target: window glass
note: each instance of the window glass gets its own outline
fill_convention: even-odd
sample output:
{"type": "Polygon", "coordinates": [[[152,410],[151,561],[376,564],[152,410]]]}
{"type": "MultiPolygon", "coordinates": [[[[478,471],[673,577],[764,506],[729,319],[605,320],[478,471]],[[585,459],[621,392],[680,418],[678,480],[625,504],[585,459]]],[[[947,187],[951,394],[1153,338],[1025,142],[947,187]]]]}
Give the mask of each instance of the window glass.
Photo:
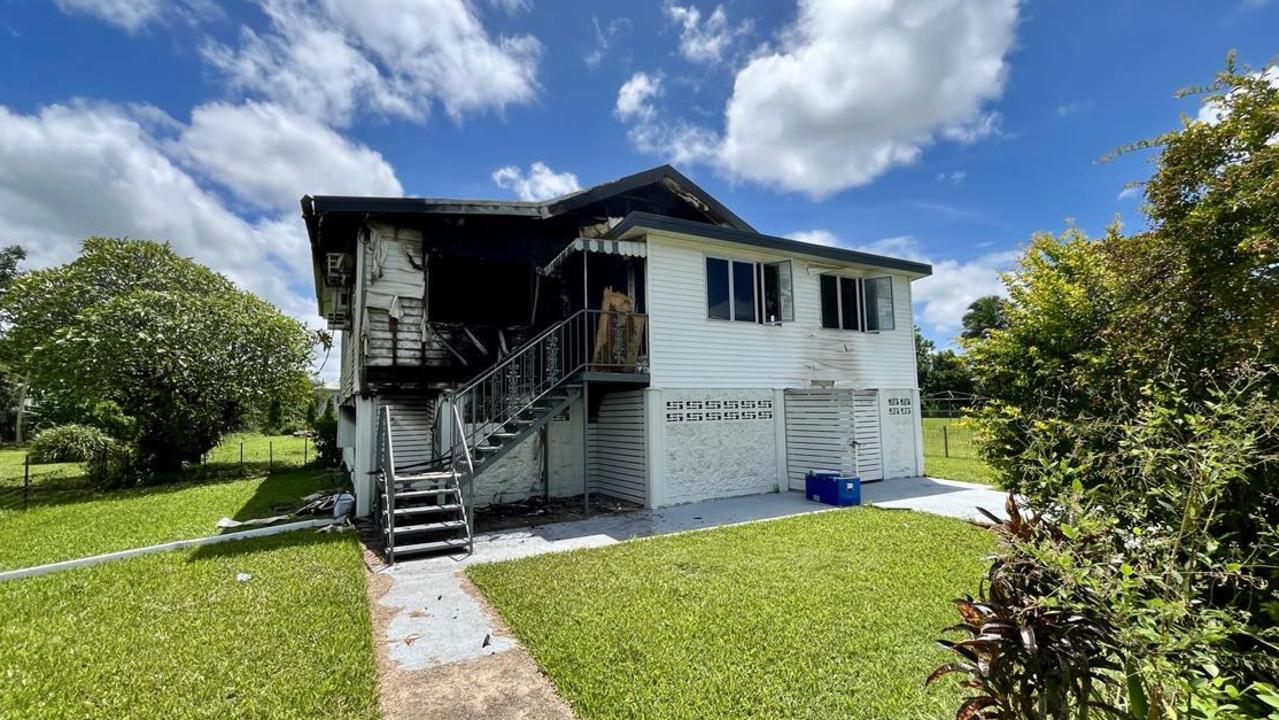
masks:
{"type": "Polygon", "coordinates": [[[831,275],[820,275],[821,306],[822,316],[822,327],[836,329],[840,328],[839,317],[838,278],[831,275]]]}
{"type": "Polygon", "coordinates": [[[842,328],[848,330],[862,330],[861,319],[861,306],[857,278],[839,278],[840,290],[840,303],[842,328]]]}
{"type": "Polygon", "coordinates": [[[894,319],[891,276],[864,280],[866,309],[867,309],[867,330],[889,330],[894,329],[894,319]]]}
{"type": "Polygon", "coordinates": [[[792,273],[790,260],[764,264],[761,271],[763,298],[763,321],[769,323],[790,322],[794,321],[792,273]]]}
{"type": "Polygon", "coordinates": [[[729,264],[726,260],[714,258],[706,258],[708,318],[730,320],[729,264]]]}
{"type": "Polygon", "coordinates": [[[733,261],[732,266],[733,319],[739,321],[756,322],[755,263],[733,261]]]}

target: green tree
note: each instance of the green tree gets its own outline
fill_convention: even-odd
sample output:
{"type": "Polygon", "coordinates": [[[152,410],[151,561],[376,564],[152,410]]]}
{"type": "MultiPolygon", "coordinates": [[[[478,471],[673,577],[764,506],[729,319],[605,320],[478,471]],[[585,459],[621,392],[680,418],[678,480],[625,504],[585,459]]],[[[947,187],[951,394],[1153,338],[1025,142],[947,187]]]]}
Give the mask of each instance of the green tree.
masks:
{"type": "Polygon", "coordinates": [[[983,337],[991,330],[998,330],[1006,328],[1008,323],[1005,300],[995,295],[987,295],[974,300],[969,306],[961,321],[963,329],[962,337],[971,339],[983,337]]]}
{"type": "Polygon", "coordinates": [[[987,459],[999,469],[1007,486],[1063,522],[1062,536],[1028,552],[1052,579],[1053,597],[1041,603],[1100,602],[1122,630],[1129,710],[1143,717],[1257,717],[1279,674],[1279,444],[1279,88],[1261,74],[1240,71],[1231,63],[1207,91],[1221,118],[1216,123],[1184,118],[1180,129],[1128,148],[1157,150],[1155,172],[1145,187],[1149,229],[1128,235],[1115,226],[1095,240],[1074,229],[1034,237],[1017,270],[1007,278],[1006,328],[964,341],[980,386],[990,399],[978,416],[987,459]]]}
{"type": "Polygon", "coordinates": [[[918,325],[914,325],[914,341],[918,379],[918,385],[924,393],[929,385],[929,373],[931,369],[931,356],[935,348],[935,343],[923,335],[918,325]]]}
{"type": "Polygon", "coordinates": [[[305,372],[313,338],[301,324],[214,272],[154,242],[93,237],[85,241],[79,257],[69,264],[19,275],[0,298],[0,317],[8,326],[0,351],[11,365],[30,377],[32,386],[60,396],[65,407],[115,408],[128,419],[129,437],[121,439],[133,446],[143,467],[153,472],[170,472],[212,448],[223,434],[238,428],[254,413],[265,413],[273,401],[296,397],[310,385],[305,372]]]}

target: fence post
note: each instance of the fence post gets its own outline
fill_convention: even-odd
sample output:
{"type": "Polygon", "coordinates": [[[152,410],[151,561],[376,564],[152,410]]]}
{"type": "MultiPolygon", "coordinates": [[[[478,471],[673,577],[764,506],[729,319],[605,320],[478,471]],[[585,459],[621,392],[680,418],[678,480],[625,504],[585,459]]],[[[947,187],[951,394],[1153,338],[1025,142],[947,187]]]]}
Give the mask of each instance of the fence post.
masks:
{"type": "Polygon", "coordinates": [[[948,428],[948,424],[942,424],[943,431],[944,449],[944,456],[948,458],[949,456],[948,428]]]}
{"type": "Polygon", "coordinates": [[[269,447],[268,469],[268,473],[271,473],[273,470],[273,441],[269,441],[268,445],[269,447]]]}
{"type": "Polygon", "coordinates": [[[242,475],[244,472],[244,443],[240,441],[239,448],[239,461],[240,471],[242,475]]]}
{"type": "Polygon", "coordinates": [[[24,480],[23,503],[23,511],[29,510],[30,478],[29,464],[30,465],[29,455],[24,456],[24,480]]]}
{"type": "Polygon", "coordinates": [[[305,466],[308,461],[308,437],[304,435],[303,437],[304,441],[303,450],[303,465],[305,466]]]}

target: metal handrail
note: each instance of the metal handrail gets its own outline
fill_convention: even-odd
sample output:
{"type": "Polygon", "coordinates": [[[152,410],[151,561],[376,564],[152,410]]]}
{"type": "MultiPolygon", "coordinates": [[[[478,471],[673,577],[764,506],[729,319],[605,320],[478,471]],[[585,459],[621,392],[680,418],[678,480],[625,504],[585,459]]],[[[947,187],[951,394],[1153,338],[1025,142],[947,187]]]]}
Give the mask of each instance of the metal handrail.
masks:
{"type": "Polygon", "coordinates": [[[390,407],[384,405],[382,416],[384,453],[383,466],[383,478],[386,500],[386,518],[383,526],[387,529],[386,536],[387,557],[394,557],[395,528],[395,485],[396,479],[390,407]]]}
{"type": "Polygon", "coordinates": [[[485,442],[568,380],[584,370],[631,373],[641,371],[647,364],[647,318],[644,314],[586,309],[578,311],[548,328],[464,385],[445,394],[441,400],[450,406],[455,417],[455,436],[450,444],[450,459],[456,459],[456,445],[460,439],[467,456],[468,470],[472,470],[470,450],[484,446],[485,442]]]}

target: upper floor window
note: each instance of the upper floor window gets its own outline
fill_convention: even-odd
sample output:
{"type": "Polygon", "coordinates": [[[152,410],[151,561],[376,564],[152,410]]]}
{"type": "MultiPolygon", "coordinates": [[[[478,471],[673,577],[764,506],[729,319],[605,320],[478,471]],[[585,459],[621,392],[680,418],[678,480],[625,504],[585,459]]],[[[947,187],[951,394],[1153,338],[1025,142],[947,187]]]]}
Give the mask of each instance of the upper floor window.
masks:
{"type": "Polygon", "coordinates": [[[762,263],[706,257],[707,301],[708,317],[714,319],[771,324],[794,321],[793,281],[790,261],[762,263]]]}
{"type": "Polygon", "coordinates": [[[895,326],[892,286],[892,277],[868,278],[856,278],[822,274],[820,278],[821,316],[822,327],[827,328],[863,331],[893,330],[895,326]]]}

